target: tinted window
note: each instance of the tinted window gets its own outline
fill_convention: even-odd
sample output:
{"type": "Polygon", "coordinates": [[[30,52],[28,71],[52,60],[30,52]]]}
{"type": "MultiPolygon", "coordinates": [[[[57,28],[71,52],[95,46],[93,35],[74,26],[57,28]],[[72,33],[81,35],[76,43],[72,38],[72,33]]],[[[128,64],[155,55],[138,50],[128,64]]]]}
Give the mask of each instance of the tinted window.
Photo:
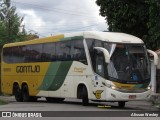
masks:
{"type": "Polygon", "coordinates": [[[56,59],[59,61],[77,61],[81,62],[85,64],[87,64],[86,56],[84,47],[83,42],[83,40],[70,40],[72,41],[57,42],[56,45],[56,59]]]}
{"type": "Polygon", "coordinates": [[[69,41],[65,41],[63,42],[57,42],[56,45],[56,59],[59,61],[70,61],[71,59],[70,48],[71,50],[71,42],[69,41]]]}
{"type": "Polygon", "coordinates": [[[103,42],[98,40],[90,39],[88,39],[86,40],[89,51],[92,62],[93,65],[94,55],[94,47],[103,47],[103,42]]]}
{"type": "Polygon", "coordinates": [[[86,56],[84,47],[83,42],[82,40],[76,40],[72,42],[72,48],[71,52],[72,54],[71,55],[74,60],[79,61],[85,64],[87,64],[86,56]]]}
{"type": "Polygon", "coordinates": [[[33,45],[28,45],[24,48],[25,60],[23,61],[28,62],[36,62],[41,61],[42,46],[42,44],[37,44],[33,45]]]}
{"type": "MultiPolygon", "coordinates": [[[[22,47],[16,46],[16,47],[12,47],[12,57],[10,57],[13,60],[11,62],[13,62],[13,63],[19,63],[24,61],[24,54],[22,54],[22,49],[21,49],[22,47]]],[[[24,46],[23,46],[24,47],[24,46]]]]}
{"type": "Polygon", "coordinates": [[[3,56],[4,61],[8,63],[12,62],[12,58],[11,60],[12,56],[11,58],[12,54],[12,48],[4,48],[3,50],[3,54],[4,58],[3,56]]]}
{"type": "Polygon", "coordinates": [[[86,56],[84,47],[83,42],[83,40],[71,40],[69,41],[64,41],[53,43],[36,44],[23,46],[18,46],[14,47],[6,48],[3,49],[4,61],[8,63],[13,63],[38,62],[43,62],[60,61],[77,61],[87,64],[86,56]]]}
{"type": "Polygon", "coordinates": [[[46,62],[55,61],[56,59],[55,47],[55,43],[46,43],[44,44],[43,45],[43,50],[42,54],[41,59],[42,62],[46,62]]]}
{"type": "Polygon", "coordinates": [[[25,46],[15,46],[17,47],[4,48],[3,51],[3,55],[4,57],[3,58],[5,62],[10,63],[17,63],[24,62],[25,56],[25,51],[24,53],[23,48],[25,48],[25,46]]]}

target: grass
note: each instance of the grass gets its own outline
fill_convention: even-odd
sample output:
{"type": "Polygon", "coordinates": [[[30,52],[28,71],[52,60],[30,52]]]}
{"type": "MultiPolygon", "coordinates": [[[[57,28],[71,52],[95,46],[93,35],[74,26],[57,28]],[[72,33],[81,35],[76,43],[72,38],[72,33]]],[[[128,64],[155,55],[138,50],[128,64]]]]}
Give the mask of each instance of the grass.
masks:
{"type": "Polygon", "coordinates": [[[8,103],[7,102],[2,100],[0,100],[0,105],[4,105],[8,103]]]}

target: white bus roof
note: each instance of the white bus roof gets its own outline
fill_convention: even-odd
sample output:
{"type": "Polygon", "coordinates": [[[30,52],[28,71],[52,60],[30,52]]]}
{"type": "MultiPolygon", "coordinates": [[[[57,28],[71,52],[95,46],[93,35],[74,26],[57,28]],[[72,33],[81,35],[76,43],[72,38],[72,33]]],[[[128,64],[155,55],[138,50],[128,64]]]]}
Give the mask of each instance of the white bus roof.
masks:
{"type": "Polygon", "coordinates": [[[78,32],[62,34],[59,34],[52,36],[44,38],[30,40],[28,41],[17,42],[13,43],[6,44],[2,47],[7,47],[21,45],[34,44],[39,43],[52,42],[59,41],[59,39],[61,39],[71,37],[76,37],[81,36],[85,38],[88,38],[100,40],[108,42],[119,43],[124,43],[139,44],[143,44],[143,41],[139,38],[128,34],[122,33],[110,32],[106,32],[90,31],[86,31],[82,32],[78,32]]]}
{"type": "Polygon", "coordinates": [[[65,37],[81,36],[83,36],[85,38],[91,38],[100,40],[109,42],[122,43],[136,43],[134,44],[138,43],[142,43],[140,44],[144,43],[141,39],[132,35],[127,34],[123,33],[113,32],[107,32],[91,31],[87,31],[83,32],[69,33],[64,34],[65,37]]]}

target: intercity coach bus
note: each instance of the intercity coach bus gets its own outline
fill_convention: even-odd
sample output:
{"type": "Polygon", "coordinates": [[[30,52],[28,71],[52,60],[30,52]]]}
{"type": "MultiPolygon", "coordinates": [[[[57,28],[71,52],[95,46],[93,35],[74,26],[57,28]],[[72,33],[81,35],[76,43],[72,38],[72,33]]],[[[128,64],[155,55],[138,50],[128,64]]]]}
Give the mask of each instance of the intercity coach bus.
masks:
{"type": "MultiPolygon", "coordinates": [[[[151,79],[149,58],[147,51],[148,51],[154,55],[154,51],[147,50],[142,40],[134,36],[123,33],[105,32],[87,31],[85,32],[69,33],[43,38],[28,41],[5,44],[2,51],[2,57],[1,70],[2,74],[1,79],[1,88],[3,93],[13,95],[15,96],[16,101],[21,102],[34,101],[41,97],[45,97],[47,101],[54,101],[58,102],[62,101],[66,98],[73,98],[82,99],[82,104],[87,106],[89,100],[100,101],[118,102],[120,108],[125,106],[125,102],[135,100],[146,100],[150,97],[151,89],[151,79]]],[[[156,64],[156,58],[154,63],[156,64]]]]}

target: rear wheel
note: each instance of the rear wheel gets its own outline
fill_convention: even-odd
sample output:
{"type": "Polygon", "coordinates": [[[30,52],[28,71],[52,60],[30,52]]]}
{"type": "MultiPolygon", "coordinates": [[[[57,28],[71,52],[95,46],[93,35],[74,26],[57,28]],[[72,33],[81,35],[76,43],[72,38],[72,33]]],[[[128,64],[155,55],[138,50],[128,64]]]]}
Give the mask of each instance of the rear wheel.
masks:
{"type": "Polygon", "coordinates": [[[83,106],[87,106],[89,102],[87,89],[85,88],[87,87],[83,86],[82,93],[82,104],[83,106]]]}
{"type": "Polygon", "coordinates": [[[27,85],[23,85],[22,87],[22,91],[23,101],[25,102],[29,102],[30,100],[29,92],[28,87],[27,85]]]}
{"type": "Polygon", "coordinates": [[[15,84],[13,87],[13,93],[17,102],[22,102],[23,100],[22,92],[21,89],[20,89],[18,84],[15,84]]]}
{"type": "Polygon", "coordinates": [[[124,108],[125,106],[125,101],[119,101],[118,104],[120,108],[124,108]]]}

